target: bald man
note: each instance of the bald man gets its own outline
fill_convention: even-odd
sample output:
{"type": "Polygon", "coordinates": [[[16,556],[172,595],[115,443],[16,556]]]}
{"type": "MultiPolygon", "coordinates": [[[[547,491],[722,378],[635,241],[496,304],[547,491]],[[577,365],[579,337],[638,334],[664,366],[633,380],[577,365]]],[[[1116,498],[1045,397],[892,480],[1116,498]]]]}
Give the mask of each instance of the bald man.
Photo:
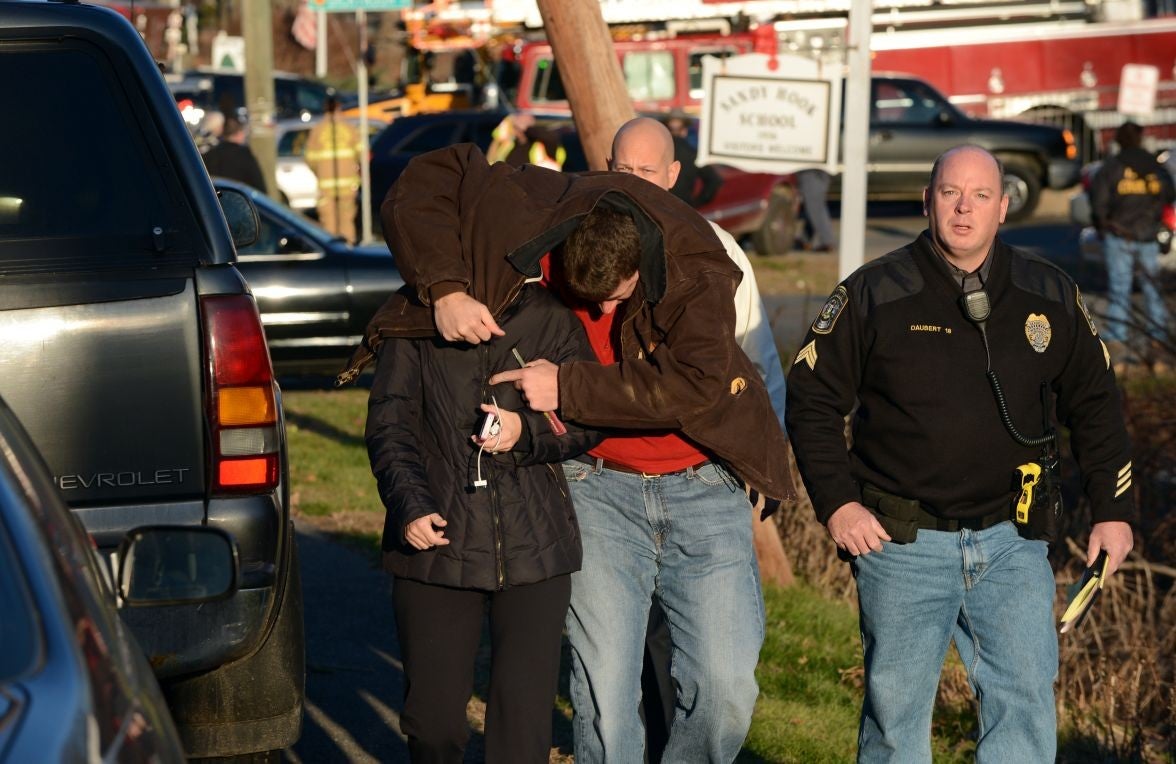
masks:
{"type": "MultiPolygon", "coordinates": [[[[710,220],[712,227],[730,257],[741,270],[743,277],[735,295],[736,321],[735,333],[736,341],[752,361],[768,389],[773,408],[783,427],[785,414],[786,382],[772,332],[749,260],[733,236],[710,220]]],[[[649,117],[640,117],[625,123],[614,136],[609,164],[612,171],[637,175],[666,190],[672,190],[680,174],[680,162],[675,160],[675,146],[672,133],[663,123],[649,117]]],[[[647,739],[650,750],[661,750],[673,722],[675,692],[669,665],[671,640],[660,605],[655,601],[651,608],[647,639],[648,651],[647,673],[643,678],[643,696],[647,739]],[[655,692],[660,696],[661,714],[651,696],[655,692]]],[[[754,522],[759,512],[754,510],[753,521],[757,543],[780,545],[775,523],[754,522]]]]}
{"type": "MultiPolygon", "coordinates": [[[[769,392],[774,411],[784,427],[786,396],[786,381],[771,329],[750,261],[733,236],[712,221],[708,221],[731,259],[744,274],[735,294],[736,321],[735,336],[738,343],[755,365],[769,392]]],[[[674,158],[673,136],[662,122],[648,117],[639,117],[624,124],[615,135],[609,164],[611,170],[641,177],[666,190],[671,190],[678,178],[681,166],[674,158]]]]}

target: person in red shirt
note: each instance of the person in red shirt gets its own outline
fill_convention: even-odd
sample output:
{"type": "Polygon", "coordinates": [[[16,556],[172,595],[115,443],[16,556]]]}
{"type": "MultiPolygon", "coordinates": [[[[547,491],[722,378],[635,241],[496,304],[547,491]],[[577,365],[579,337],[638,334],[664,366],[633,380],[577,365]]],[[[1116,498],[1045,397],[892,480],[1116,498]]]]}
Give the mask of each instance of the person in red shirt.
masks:
{"type": "Polygon", "coordinates": [[[407,285],[378,312],[339,381],[346,384],[387,337],[422,336],[451,343],[510,343],[509,329],[500,325],[517,290],[541,275],[540,258],[551,252],[552,281],[585,320],[596,359],[557,363],[526,357],[525,367],[494,372],[487,383],[515,382],[531,410],[555,412],[567,422],[610,431],[611,436],[584,461],[563,462],[580,528],[585,562],[573,578],[567,629],[571,643],[575,746],[577,761],[642,761],[645,737],[636,708],[648,611],[655,595],[665,609],[672,640],[672,673],[678,689],[675,716],[663,761],[733,761],[747,733],[758,691],[754,674],[764,630],[762,595],[754,553],[747,487],[774,498],[793,497],[787,442],[757,369],[735,342],[735,291],[741,275],[710,226],[689,206],[644,179],[620,173],[563,174],[532,165],[489,164],[477,147],[465,144],[422,155],[409,164],[380,209],[385,235],[407,285]]]}

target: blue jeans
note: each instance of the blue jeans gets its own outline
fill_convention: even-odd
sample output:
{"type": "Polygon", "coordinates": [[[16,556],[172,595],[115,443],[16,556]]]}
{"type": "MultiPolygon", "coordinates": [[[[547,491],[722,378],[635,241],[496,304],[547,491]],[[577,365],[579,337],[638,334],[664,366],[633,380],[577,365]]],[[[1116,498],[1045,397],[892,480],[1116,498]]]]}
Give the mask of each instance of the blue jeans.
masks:
{"type": "Polygon", "coordinates": [[[954,639],[979,705],[979,737],[976,757],[979,763],[1053,762],[1056,749],[1056,724],[1053,685],[1058,669],[1058,646],[1052,611],[1055,585],[1044,542],[1023,540],[1009,521],[981,531],[945,532],[919,529],[917,541],[907,544],[884,543],[884,551],[854,558],[853,567],[859,596],[860,622],[865,658],[866,691],[859,735],[858,762],[931,762],[930,735],[933,705],[949,641],[954,639]]]}
{"type": "Polygon", "coordinates": [[[585,549],[582,570],[572,575],[572,597],[566,626],[572,650],[571,697],[575,709],[574,734],[576,764],[641,764],[645,738],[638,712],[644,643],[651,600],[656,594],[664,609],[671,636],[671,674],[678,689],[673,724],[663,757],[665,762],[731,762],[738,753],[749,728],[758,690],[754,674],[764,633],[763,601],[752,538],[751,511],[745,495],[722,469],[710,464],[680,474],[654,477],[603,470],[578,462],[564,463],[585,549]]]}
{"type": "Polygon", "coordinates": [[[1159,247],[1157,241],[1141,242],[1121,238],[1107,233],[1104,238],[1104,250],[1108,280],[1108,298],[1107,319],[1103,334],[1107,341],[1127,342],[1128,336],[1128,319],[1131,313],[1131,296],[1134,265],[1137,259],[1141,271],[1140,288],[1144,298],[1146,319],[1143,334],[1162,341],[1166,336],[1168,313],[1157,286],[1159,247]]]}

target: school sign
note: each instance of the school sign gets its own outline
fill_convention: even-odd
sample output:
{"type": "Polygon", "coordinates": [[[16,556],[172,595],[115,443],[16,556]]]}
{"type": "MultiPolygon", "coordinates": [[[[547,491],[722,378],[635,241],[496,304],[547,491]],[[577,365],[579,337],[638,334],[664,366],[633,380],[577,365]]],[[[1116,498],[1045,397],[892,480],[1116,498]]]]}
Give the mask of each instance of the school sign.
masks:
{"type": "Polygon", "coordinates": [[[708,57],[703,60],[703,78],[705,93],[700,121],[698,164],[727,164],[752,172],[785,173],[813,167],[823,168],[832,174],[838,172],[840,124],[839,115],[842,79],[839,68],[800,56],[752,53],[723,59],[708,57]]]}

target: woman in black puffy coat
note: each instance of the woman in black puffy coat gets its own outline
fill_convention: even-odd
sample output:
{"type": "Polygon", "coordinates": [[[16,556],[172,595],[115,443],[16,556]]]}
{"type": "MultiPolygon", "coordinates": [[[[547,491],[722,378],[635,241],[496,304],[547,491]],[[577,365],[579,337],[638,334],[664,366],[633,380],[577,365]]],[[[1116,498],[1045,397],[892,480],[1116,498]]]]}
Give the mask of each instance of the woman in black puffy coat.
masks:
{"type": "Polygon", "coordinates": [[[386,511],[382,546],[385,568],[394,575],[393,598],[406,679],[406,697],[401,723],[414,762],[461,762],[469,731],[466,718],[484,612],[489,613],[492,659],[485,734],[487,762],[547,762],[551,743],[551,711],[557,689],[561,634],[570,596],[570,574],[580,568],[582,545],[560,462],[592,448],[601,436],[567,424],[568,433],[557,436],[543,415],[530,411],[510,384],[489,387],[486,380],[498,371],[519,367],[513,348],[526,360],[595,360],[579,320],[544,287],[529,283],[499,321],[506,335],[475,346],[434,339],[387,339],[381,344],[369,402],[366,438],[372,467],[386,511]],[[500,412],[500,432],[480,442],[475,434],[482,417],[491,410],[500,412]]]}

